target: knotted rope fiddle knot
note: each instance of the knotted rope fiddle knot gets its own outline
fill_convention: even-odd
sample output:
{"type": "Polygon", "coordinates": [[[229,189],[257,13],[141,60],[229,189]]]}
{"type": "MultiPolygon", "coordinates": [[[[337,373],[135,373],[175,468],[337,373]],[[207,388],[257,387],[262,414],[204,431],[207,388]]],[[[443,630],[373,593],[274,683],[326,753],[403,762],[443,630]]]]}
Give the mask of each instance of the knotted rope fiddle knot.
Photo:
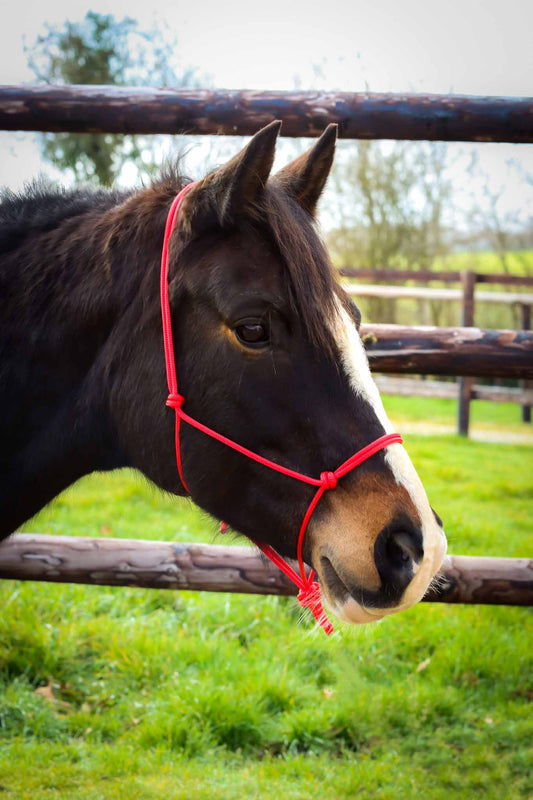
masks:
{"type": "Polygon", "coordinates": [[[185,401],[185,397],[178,393],[170,393],[166,401],[166,406],[176,409],[180,409],[183,405],[185,401]]]}
{"type": "Polygon", "coordinates": [[[318,582],[314,581],[307,584],[299,591],[297,599],[300,605],[304,608],[309,608],[317,622],[329,636],[333,631],[333,626],[327,617],[324,611],[321,600],[320,589],[318,582]]]}
{"type": "Polygon", "coordinates": [[[320,478],[322,486],[327,490],[331,489],[335,489],[337,485],[337,479],[334,473],[330,471],[326,471],[321,473],[320,478]]]}

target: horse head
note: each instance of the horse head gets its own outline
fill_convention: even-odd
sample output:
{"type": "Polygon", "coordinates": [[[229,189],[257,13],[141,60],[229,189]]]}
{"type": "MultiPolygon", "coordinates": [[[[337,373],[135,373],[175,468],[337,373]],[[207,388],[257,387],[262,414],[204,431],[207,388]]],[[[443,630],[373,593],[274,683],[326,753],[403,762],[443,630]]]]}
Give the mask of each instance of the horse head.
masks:
{"type": "MultiPolygon", "coordinates": [[[[331,125],[311,149],[270,178],[279,123],[273,123],[258,133],[236,157],[190,188],[182,200],[169,245],[168,291],[174,338],[174,358],[185,409],[191,417],[265,459],[310,477],[334,470],[360,448],[393,430],[371,376],[359,332],[360,312],[338,284],[315,224],[316,208],[333,161],[337,128],[331,125]]],[[[419,478],[403,446],[395,442],[336,481],[335,491],[326,491],[311,518],[303,544],[303,557],[316,570],[327,605],[340,617],[352,622],[370,622],[419,602],[441,564],[447,545],[440,520],[431,508],[419,478]]],[[[157,337],[149,340],[159,351],[152,359],[158,372],[149,389],[151,402],[138,403],[139,410],[152,408],[150,422],[144,417],[147,440],[131,460],[164,489],[190,496],[202,508],[253,540],[269,544],[284,556],[295,557],[299,527],[313,496],[313,488],[264,466],[185,423],[179,433],[183,483],[179,480],[173,450],[173,412],[164,406],[161,328],[154,316],[157,337]]],[[[148,344],[139,342],[136,362],[150,363],[148,344]]]]}

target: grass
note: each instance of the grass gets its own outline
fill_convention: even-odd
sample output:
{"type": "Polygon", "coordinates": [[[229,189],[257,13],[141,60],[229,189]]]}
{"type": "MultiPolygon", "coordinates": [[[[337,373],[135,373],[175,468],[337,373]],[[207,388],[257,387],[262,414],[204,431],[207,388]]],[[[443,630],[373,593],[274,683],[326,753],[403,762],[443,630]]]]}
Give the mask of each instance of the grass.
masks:
{"type": "MultiPolygon", "coordinates": [[[[480,797],[497,800],[532,798],[533,676],[530,609],[422,605],[368,628],[342,627],[330,640],[301,618],[293,598],[255,597],[4,581],[0,588],[3,613],[0,623],[0,795],[16,798],[76,800],[182,798],[304,798],[315,794],[327,800],[356,797],[365,800],[480,797]]],[[[426,436],[407,434],[406,443],[436,509],[445,520],[452,553],[531,556],[531,502],[533,498],[533,448],[458,439],[452,435],[426,436]]],[[[57,534],[213,541],[218,526],[185,502],[164,497],[131,472],[86,477],[23,528],[57,534]]],[[[441,401],[409,400],[410,412],[399,397],[386,400],[397,426],[424,415],[454,422],[441,401]]],[[[497,407],[504,417],[517,409],[497,407]]]]}
{"type": "MultiPolygon", "coordinates": [[[[493,251],[463,251],[450,254],[441,259],[437,259],[435,263],[435,270],[442,270],[459,271],[468,270],[480,273],[498,274],[502,272],[502,265],[497,253],[493,251]]],[[[524,276],[533,275],[533,250],[516,250],[506,253],[507,264],[510,274],[524,276]]]]}
{"type": "MultiPolygon", "coordinates": [[[[430,433],[449,433],[457,430],[457,400],[433,397],[429,403],[426,398],[394,396],[388,396],[384,398],[389,414],[401,432],[405,430],[430,433]]],[[[533,444],[533,425],[521,422],[521,407],[517,404],[473,400],[470,405],[470,435],[474,438],[488,439],[492,438],[497,441],[515,441],[533,444]]]]}

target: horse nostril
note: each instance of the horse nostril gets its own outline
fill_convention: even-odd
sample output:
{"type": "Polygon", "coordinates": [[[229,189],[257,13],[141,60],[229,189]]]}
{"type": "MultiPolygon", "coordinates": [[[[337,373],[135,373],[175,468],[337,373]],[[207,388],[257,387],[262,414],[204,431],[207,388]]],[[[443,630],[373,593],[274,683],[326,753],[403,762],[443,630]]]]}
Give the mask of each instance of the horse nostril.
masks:
{"type": "Polygon", "coordinates": [[[420,559],[419,552],[411,534],[405,531],[401,531],[392,534],[385,545],[388,557],[391,564],[397,564],[400,568],[409,562],[413,562],[417,563],[420,559]]]}
{"type": "Polygon", "coordinates": [[[382,582],[382,588],[384,592],[392,591],[396,594],[403,591],[411,581],[423,556],[422,539],[421,532],[406,520],[398,520],[381,530],[376,540],[374,548],[375,563],[382,582]]]}

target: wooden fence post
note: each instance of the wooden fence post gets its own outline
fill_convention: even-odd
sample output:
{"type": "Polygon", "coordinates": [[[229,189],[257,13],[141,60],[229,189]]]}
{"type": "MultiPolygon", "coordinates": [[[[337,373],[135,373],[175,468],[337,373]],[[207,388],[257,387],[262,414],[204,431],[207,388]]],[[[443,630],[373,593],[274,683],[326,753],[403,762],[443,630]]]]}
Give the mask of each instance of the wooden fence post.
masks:
{"type": "MultiPolygon", "coordinates": [[[[523,303],[521,306],[521,322],[522,330],[531,330],[531,305],[523,303]]],[[[531,423],[531,405],[522,405],[522,421],[525,423],[531,423]]],[[[521,383],[522,388],[527,389],[531,388],[533,385],[532,381],[523,380],[521,383]]]]}
{"type": "MultiPolygon", "coordinates": [[[[472,394],[473,382],[473,377],[461,377],[458,381],[458,435],[468,436],[469,429],[470,407],[470,403],[472,394]]],[[[461,280],[463,292],[461,322],[462,327],[472,327],[474,324],[474,293],[476,281],[476,273],[469,271],[465,271],[461,273],[461,280]]]]}

